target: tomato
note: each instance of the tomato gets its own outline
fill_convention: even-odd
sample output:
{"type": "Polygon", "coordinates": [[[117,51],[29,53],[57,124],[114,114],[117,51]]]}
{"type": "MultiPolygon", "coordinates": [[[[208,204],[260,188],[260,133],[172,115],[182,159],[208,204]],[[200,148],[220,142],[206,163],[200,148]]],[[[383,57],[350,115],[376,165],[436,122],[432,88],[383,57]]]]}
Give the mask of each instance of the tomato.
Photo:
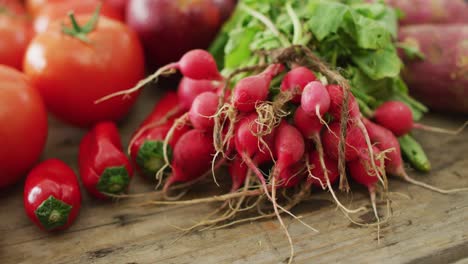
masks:
{"type": "MultiPolygon", "coordinates": [[[[35,32],[42,32],[46,30],[52,20],[65,18],[70,11],[73,11],[75,15],[79,15],[92,14],[101,2],[100,0],[82,0],[78,1],[74,0],[68,0],[51,4],[47,4],[39,10],[34,19],[33,26],[35,32]]],[[[124,20],[123,16],[109,4],[103,2],[100,10],[100,14],[106,17],[122,21],[124,20]]]]}
{"type": "Polygon", "coordinates": [[[12,1],[8,1],[4,2],[0,2],[0,64],[2,64],[21,69],[23,57],[28,44],[32,36],[32,33],[29,20],[27,18],[23,7],[19,3],[12,1]]]}
{"type": "Polygon", "coordinates": [[[126,8],[128,0],[104,0],[105,3],[107,3],[120,13],[123,16],[121,17],[125,17],[126,8]]]}
{"type": "Polygon", "coordinates": [[[12,68],[0,65],[0,168],[0,188],[10,185],[21,179],[34,164],[38,159],[44,147],[47,136],[47,114],[43,103],[37,91],[32,86],[24,74],[12,68]]]}
{"type": "MultiPolygon", "coordinates": [[[[115,97],[98,104],[94,101],[115,92],[132,88],[144,75],[144,63],[143,50],[136,34],[123,23],[103,17],[99,17],[96,25],[89,33],[72,36],[62,32],[61,21],[56,21],[45,31],[35,36],[26,52],[24,64],[24,71],[30,78],[33,84],[40,92],[49,111],[59,118],[73,125],[84,127],[90,126],[100,121],[115,121],[121,119],[129,110],[136,100],[137,94],[131,94],[129,98],[125,97],[115,97]]],[[[90,20],[91,16],[80,16],[77,21],[81,25],[90,20]]]]}
{"type": "Polygon", "coordinates": [[[44,5],[51,3],[49,4],[58,3],[63,1],[65,0],[26,0],[25,2],[26,8],[29,14],[30,14],[34,17],[44,5]]]}

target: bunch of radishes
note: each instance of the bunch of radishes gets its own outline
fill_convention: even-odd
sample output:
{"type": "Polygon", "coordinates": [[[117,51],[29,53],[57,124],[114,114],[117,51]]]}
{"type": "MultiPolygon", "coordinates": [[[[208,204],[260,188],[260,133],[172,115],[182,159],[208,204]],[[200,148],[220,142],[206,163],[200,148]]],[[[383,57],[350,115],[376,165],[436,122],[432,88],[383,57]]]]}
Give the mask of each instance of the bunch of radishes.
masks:
{"type": "MultiPolygon", "coordinates": [[[[347,214],[358,212],[366,208],[349,209],[342,204],[335,194],[333,185],[340,177],[340,190],[349,190],[347,174],[356,182],[368,188],[376,218],[379,223],[375,199],[377,190],[387,191],[387,174],[401,178],[409,182],[443,193],[460,191],[465,189],[442,190],[414,180],[406,174],[397,137],[408,133],[411,129],[425,127],[414,123],[409,107],[399,101],[390,101],[383,104],[366,118],[361,113],[357,101],[349,90],[342,87],[350,87],[341,76],[314,58],[309,61],[302,59],[271,59],[271,63],[240,69],[225,78],[221,75],[212,56],[204,50],[193,50],[186,53],[179,61],[163,67],[127,92],[133,92],[159,76],[178,70],[183,76],[176,93],[169,92],[156,106],[152,113],[135,134],[129,148],[130,152],[140,171],[148,172],[164,183],[162,193],[166,195],[176,182],[181,186],[188,186],[211,174],[216,181],[215,173],[220,166],[227,166],[232,180],[230,193],[216,197],[179,201],[152,201],[151,204],[192,203],[216,201],[226,201],[221,208],[229,204],[226,212],[216,219],[209,219],[196,225],[212,225],[232,218],[238,212],[254,207],[246,202],[246,197],[260,197],[254,205],[266,197],[271,202],[274,212],[265,216],[277,216],[283,228],[287,231],[280,216],[280,211],[291,214],[288,210],[308,196],[313,186],[329,190],[340,209],[347,214]],[[279,205],[276,192],[280,190],[292,189],[293,195],[285,205],[279,205]],[[155,148],[139,148],[146,141],[153,141],[155,148]],[[325,72],[312,72],[311,68],[321,69],[325,72]]],[[[122,92],[108,97],[118,96],[126,93],[122,92]]],[[[178,200],[181,196],[171,197],[178,200]]]]}

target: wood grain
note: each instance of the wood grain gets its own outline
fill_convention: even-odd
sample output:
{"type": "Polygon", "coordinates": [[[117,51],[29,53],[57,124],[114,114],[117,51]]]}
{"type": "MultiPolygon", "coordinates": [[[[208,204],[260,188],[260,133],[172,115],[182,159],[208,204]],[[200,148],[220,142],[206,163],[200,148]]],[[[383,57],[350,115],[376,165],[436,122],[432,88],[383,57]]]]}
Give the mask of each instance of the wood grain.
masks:
{"type": "MultiPolygon", "coordinates": [[[[0,194],[0,263],[115,263],[282,263],[289,255],[287,241],[275,219],[254,222],[214,231],[193,232],[185,235],[175,226],[186,227],[196,222],[217,208],[218,204],[204,204],[193,206],[169,206],[135,207],[131,201],[103,202],[94,200],[85,194],[80,215],[76,222],[70,229],[58,234],[46,234],[30,223],[23,211],[22,196],[22,182],[15,187],[0,194]]],[[[393,215],[389,223],[382,226],[380,244],[376,240],[376,228],[364,228],[353,225],[336,209],[327,193],[320,193],[291,211],[321,232],[315,233],[290,217],[284,218],[295,243],[296,263],[448,263],[452,262],[465,263],[468,256],[468,194],[441,195],[393,179],[389,185],[395,194],[391,194],[393,215]]],[[[426,176],[411,172],[412,176],[429,183],[446,188],[468,186],[468,130],[457,136],[443,136],[435,134],[416,132],[416,137],[422,143],[433,163],[433,171],[426,176]]],[[[51,127],[47,148],[43,158],[57,157],[67,162],[76,170],[77,147],[84,131],[66,126],[51,118],[51,127]]],[[[129,118],[122,123],[120,127],[126,143],[132,131],[150,110],[159,93],[146,92],[129,118]]],[[[340,198],[355,205],[368,204],[367,191],[355,185],[353,193],[347,195],[341,194],[340,198]]],[[[430,124],[451,128],[462,122],[461,118],[431,115],[423,121],[430,124]]],[[[131,192],[136,193],[153,190],[151,184],[137,176],[132,183],[131,192]]],[[[194,193],[219,193],[220,189],[209,182],[195,188],[194,193]]],[[[369,215],[363,215],[360,219],[366,219],[369,215]]]]}

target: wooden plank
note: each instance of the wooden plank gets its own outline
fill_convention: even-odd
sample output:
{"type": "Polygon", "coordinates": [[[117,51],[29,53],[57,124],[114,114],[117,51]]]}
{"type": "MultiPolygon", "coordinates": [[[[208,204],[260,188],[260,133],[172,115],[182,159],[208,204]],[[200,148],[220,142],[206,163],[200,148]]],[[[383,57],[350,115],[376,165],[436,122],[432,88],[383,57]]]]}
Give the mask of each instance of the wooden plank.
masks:
{"type": "MultiPolygon", "coordinates": [[[[277,263],[287,259],[289,252],[287,241],[275,219],[253,222],[219,230],[194,232],[181,236],[182,232],[173,226],[188,227],[216,209],[219,204],[204,204],[193,206],[169,206],[135,207],[130,200],[116,203],[96,201],[84,194],[82,211],[77,221],[70,229],[58,234],[46,234],[31,224],[23,212],[22,197],[22,182],[12,189],[0,194],[0,263],[211,263],[277,263]]],[[[284,217],[295,243],[296,263],[444,263],[453,262],[464,263],[464,258],[468,258],[468,194],[440,195],[393,179],[390,183],[393,213],[390,222],[382,226],[380,245],[376,240],[376,229],[353,226],[335,207],[326,193],[320,193],[291,211],[310,225],[318,229],[321,233],[314,233],[292,218],[284,217]]],[[[457,187],[468,186],[468,131],[456,137],[417,132],[416,136],[423,144],[433,163],[433,171],[428,175],[411,174],[416,178],[441,187],[457,187]]],[[[51,119],[51,131],[44,158],[59,157],[76,169],[77,146],[84,131],[68,127],[51,119]]],[[[146,92],[128,120],[122,123],[121,129],[126,143],[132,130],[145,116],[158,95],[146,92]]],[[[366,191],[357,185],[351,195],[339,195],[343,201],[353,201],[353,206],[368,204],[366,191]]],[[[430,116],[424,122],[445,127],[453,127],[462,122],[461,118],[430,116]]],[[[136,176],[130,189],[134,193],[152,190],[152,185],[136,176]]],[[[211,182],[204,186],[198,186],[195,192],[220,192],[211,182]]],[[[366,219],[369,215],[364,215],[359,218],[366,219]]]]}

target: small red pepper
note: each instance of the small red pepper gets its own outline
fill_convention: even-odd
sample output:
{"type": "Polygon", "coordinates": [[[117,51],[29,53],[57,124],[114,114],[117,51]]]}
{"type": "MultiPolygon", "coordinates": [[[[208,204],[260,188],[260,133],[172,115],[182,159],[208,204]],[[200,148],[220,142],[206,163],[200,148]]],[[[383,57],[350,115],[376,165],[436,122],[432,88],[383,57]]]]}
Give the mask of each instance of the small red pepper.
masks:
{"type": "MultiPolygon", "coordinates": [[[[180,117],[184,112],[180,104],[180,101],[176,92],[169,91],[157,102],[152,111],[135,132],[129,146],[129,153],[136,168],[139,173],[152,179],[158,171],[164,164],[163,147],[165,138],[176,118],[180,117]]],[[[188,126],[183,126],[176,129],[169,143],[168,150],[169,159],[171,161],[172,149],[177,141],[183,134],[189,130],[188,126]]]]}
{"type": "MultiPolygon", "coordinates": [[[[154,179],[154,177],[161,167],[165,164],[164,157],[164,140],[174,122],[173,120],[161,126],[151,128],[140,134],[132,143],[130,147],[130,154],[135,166],[139,173],[151,179],[154,179]]],[[[176,128],[171,138],[168,143],[168,148],[167,152],[170,162],[172,159],[172,150],[179,138],[191,129],[186,125],[185,125],[176,128]]]]}
{"type": "Polygon", "coordinates": [[[81,195],[76,175],[71,168],[61,161],[57,159],[50,159],[43,162],[37,166],[28,174],[24,189],[24,207],[27,215],[37,226],[44,230],[48,231],[65,229],[73,223],[79,212],[81,205],[81,195]]]}
{"type": "Polygon", "coordinates": [[[121,194],[127,190],[130,180],[133,176],[133,169],[127,157],[123,152],[118,130],[115,124],[111,122],[101,122],[85,135],[80,143],[79,154],[79,169],[82,182],[89,193],[98,198],[105,199],[110,197],[107,194],[121,194]]]}
{"type": "Polygon", "coordinates": [[[185,112],[180,105],[180,101],[176,92],[172,91],[168,91],[155,105],[151,112],[142,123],[137,131],[147,125],[151,124],[160,125],[164,124],[168,121],[179,117],[185,112]]]}

